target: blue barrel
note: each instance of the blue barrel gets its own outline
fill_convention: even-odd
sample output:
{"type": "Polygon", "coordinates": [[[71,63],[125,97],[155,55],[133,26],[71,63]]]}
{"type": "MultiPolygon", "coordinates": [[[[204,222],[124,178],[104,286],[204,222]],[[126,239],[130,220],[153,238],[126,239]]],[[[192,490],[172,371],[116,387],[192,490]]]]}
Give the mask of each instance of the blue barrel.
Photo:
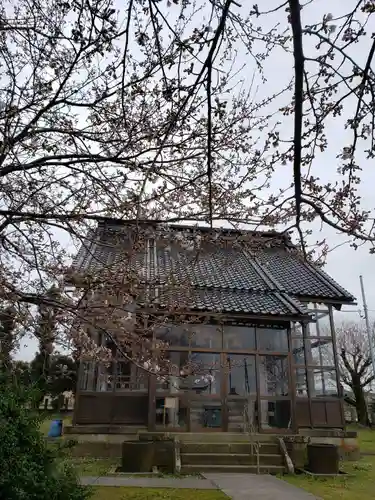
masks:
{"type": "Polygon", "coordinates": [[[62,435],[63,423],[62,419],[56,419],[51,422],[50,428],[48,433],[48,437],[59,437],[62,435]]]}

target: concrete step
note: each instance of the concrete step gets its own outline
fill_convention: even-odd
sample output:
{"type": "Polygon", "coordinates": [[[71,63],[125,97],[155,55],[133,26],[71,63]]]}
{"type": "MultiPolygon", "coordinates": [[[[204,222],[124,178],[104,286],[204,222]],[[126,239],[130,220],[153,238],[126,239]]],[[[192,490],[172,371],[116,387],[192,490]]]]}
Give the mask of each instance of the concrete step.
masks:
{"type": "MultiPolygon", "coordinates": [[[[201,442],[202,440],[207,443],[208,442],[225,443],[248,442],[250,441],[249,434],[245,433],[215,432],[211,432],[199,433],[193,432],[195,433],[171,433],[179,438],[181,442],[201,442]]],[[[253,440],[258,441],[262,443],[271,442],[277,442],[277,438],[281,436],[278,435],[270,434],[253,434],[252,437],[253,440]]]]}
{"type": "MultiPolygon", "coordinates": [[[[210,472],[233,473],[246,473],[257,474],[257,465],[183,465],[181,470],[183,474],[190,474],[202,472],[210,472]]],[[[260,466],[258,471],[262,474],[272,474],[274,475],[286,473],[285,466],[260,466]]]]}
{"type": "MultiPolygon", "coordinates": [[[[189,465],[199,465],[203,467],[206,465],[222,465],[226,466],[237,465],[257,465],[257,459],[256,455],[251,455],[248,453],[241,454],[215,453],[185,453],[181,455],[181,460],[182,466],[189,465]]],[[[259,463],[263,466],[283,466],[283,457],[279,454],[269,454],[265,455],[259,454],[259,463]]]]}
{"type": "MultiPolygon", "coordinates": [[[[182,442],[180,446],[181,453],[240,453],[251,454],[251,446],[250,442],[233,442],[227,443],[203,442],[182,442]]],[[[261,442],[259,450],[261,454],[279,454],[279,447],[278,443],[268,442],[261,442]]]]}
{"type": "Polygon", "coordinates": [[[131,434],[135,435],[139,433],[137,432],[143,431],[143,432],[147,431],[147,427],[143,427],[138,425],[131,426],[113,425],[103,425],[99,424],[93,425],[89,424],[85,425],[64,425],[64,434],[77,435],[81,435],[85,434],[92,435],[119,435],[123,434],[127,435],[131,434]]]}

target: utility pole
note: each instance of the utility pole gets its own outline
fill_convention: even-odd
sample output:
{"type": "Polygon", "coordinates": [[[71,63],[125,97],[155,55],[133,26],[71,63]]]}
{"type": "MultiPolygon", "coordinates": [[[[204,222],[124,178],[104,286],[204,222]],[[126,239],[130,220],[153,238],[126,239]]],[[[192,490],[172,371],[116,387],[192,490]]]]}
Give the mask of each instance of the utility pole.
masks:
{"type": "Polygon", "coordinates": [[[366,324],[366,328],[368,339],[372,364],[373,374],[375,378],[375,361],[373,343],[373,337],[370,325],[366,300],[362,275],[360,275],[360,281],[362,297],[364,312],[366,324]]]}

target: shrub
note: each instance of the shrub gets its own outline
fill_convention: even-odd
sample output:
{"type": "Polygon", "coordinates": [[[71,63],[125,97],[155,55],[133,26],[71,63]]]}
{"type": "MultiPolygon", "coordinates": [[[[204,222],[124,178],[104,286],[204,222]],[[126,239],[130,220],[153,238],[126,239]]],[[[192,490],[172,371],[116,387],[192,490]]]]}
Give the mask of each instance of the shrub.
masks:
{"type": "Polygon", "coordinates": [[[32,389],[22,387],[8,377],[0,376],[0,500],[84,500],[90,497],[91,492],[89,488],[79,485],[78,478],[73,467],[67,457],[66,446],[56,445],[50,445],[40,431],[41,417],[32,408],[36,395],[32,389]]]}

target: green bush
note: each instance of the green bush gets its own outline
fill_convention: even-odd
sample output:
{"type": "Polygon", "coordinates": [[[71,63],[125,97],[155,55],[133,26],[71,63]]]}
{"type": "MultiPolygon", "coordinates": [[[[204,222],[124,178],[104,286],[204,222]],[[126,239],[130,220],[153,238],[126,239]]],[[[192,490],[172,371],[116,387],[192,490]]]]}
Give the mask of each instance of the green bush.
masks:
{"type": "Polygon", "coordinates": [[[91,496],[91,490],[86,487],[79,485],[78,478],[67,456],[66,446],[49,444],[40,431],[41,418],[32,408],[36,395],[32,390],[21,387],[8,378],[0,377],[0,500],[85,500],[91,496]]]}

